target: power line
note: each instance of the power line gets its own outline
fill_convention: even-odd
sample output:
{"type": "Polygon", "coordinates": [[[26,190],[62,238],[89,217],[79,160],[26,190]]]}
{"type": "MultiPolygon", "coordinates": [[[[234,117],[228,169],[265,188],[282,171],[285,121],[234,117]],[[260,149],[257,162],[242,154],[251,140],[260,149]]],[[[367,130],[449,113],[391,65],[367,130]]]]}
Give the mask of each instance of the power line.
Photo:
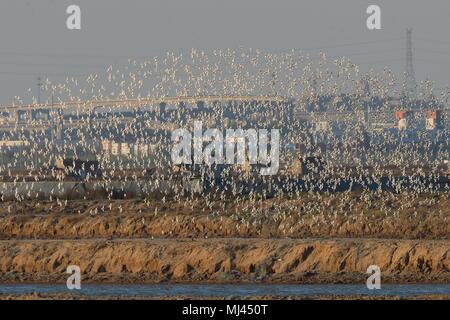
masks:
{"type": "Polygon", "coordinates": [[[348,43],[340,44],[311,48],[299,48],[296,50],[303,51],[311,51],[325,49],[338,48],[343,47],[358,46],[363,45],[376,44],[386,42],[398,41],[404,38],[389,38],[391,39],[377,40],[372,41],[360,42],[348,43]]]}
{"type": "Polygon", "coordinates": [[[58,67],[79,68],[94,68],[98,69],[103,68],[105,68],[109,65],[102,65],[104,66],[96,65],[85,65],[69,64],[65,64],[35,63],[29,63],[9,62],[0,62],[0,65],[25,66],[23,67],[58,67]]]}
{"type": "Polygon", "coordinates": [[[366,64],[364,65],[371,64],[377,64],[391,62],[403,61],[403,59],[399,58],[391,58],[393,59],[376,60],[372,60],[360,62],[357,63],[360,64],[366,64]]]}
{"type": "Polygon", "coordinates": [[[446,41],[433,39],[429,38],[416,37],[414,38],[420,41],[424,41],[432,43],[438,43],[448,45],[450,45],[450,42],[446,41]]]}
{"type": "MultiPolygon", "coordinates": [[[[91,75],[93,74],[80,74],[60,73],[46,73],[46,76],[63,77],[86,77],[91,75]]],[[[0,71],[0,74],[16,76],[31,76],[35,77],[39,74],[38,72],[30,73],[32,72],[24,73],[16,72],[0,71]]]]}
{"type": "Polygon", "coordinates": [[[419,48],[415,48],[415,51],[425,52],[430,53],[444,55],[450,55],[450,52],[448,52],[437,50],[432,50],[419,48]]]}
{"type": "Polygon", "coordinates": [[[147,59],[154,58],[149,56],[145,56],[111,55],[105,55],[79,54],[72,54],[50,53],[36,53],[12,52],[0,51],[0,55],[26,56],[34,57],[38,56],[50,58],[68,58],[72,57],[87,58],[110,59],[147,59]]]}
{"type": "MultiPolygon", "coordinates": [[[[117,59],[146,59],[153,58],[153,56],[143,55],[98,55],[80,53],[78,54],[69,53],[71,54],[53,53],[39,53],[3,51],[0,51],[0,55],[27,56],[59,57],[60,58],[76,57],[93,58],[106,59],[104,58],[117,59]]],[[[316,47],[304,48],[298,48],[295,50],[304,51],[311,51],[336,48],[356,46],[375,44],[387,42],[391,42],[400,40],[403,38],[390,38],[388,39],[361,42],[347,43],[332,45],[316,47]]]]}
{"type": "MultiPolygon", "coordinates": [[[[27,56],[32,56],[30,57],[38,56],[55,58],[66,58],[73,57],[106,59],[104,58],[117,59],[144,59],[153,58],[153,56],[145,55],[104,55],[92,54],[80,53],[76,54],[72,53],[68,54],[64,53],[47,53],[39,52],[35,53],[25,52],[0,51],[0,55],[27,56]]],[[[329,49],[347,47],[368,45],[375,44],[398,41],[405,39],[402,37],[398,37],[396,38],[392,38],[362,42],[344,43],[339,44],[315,47],[303,48],[297,48],[294,50],[303,51],[313,51],[325,49],[329,49]]],[[[424,41],[445,44],[450,46],[450,42],[431,39],[424,38],[420,38],[415,37],[414,39],[424,41]]]]}

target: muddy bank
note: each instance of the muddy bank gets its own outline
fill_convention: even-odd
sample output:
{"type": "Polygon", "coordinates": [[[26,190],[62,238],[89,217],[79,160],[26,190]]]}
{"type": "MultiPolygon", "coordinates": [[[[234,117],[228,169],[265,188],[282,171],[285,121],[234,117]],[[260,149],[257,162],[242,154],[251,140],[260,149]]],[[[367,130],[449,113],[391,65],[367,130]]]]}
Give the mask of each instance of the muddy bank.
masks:
{"type": "Polygon", "coordinates": [[[410,197],[406,195],[384,194],[359,194],[353,193],[318,197],[309,195],[294,199],[269,199],[258,201],[210,201],[203,199],[163,200],[101,200],[41,202],[33,201],[0,203],[0,239],[36,239],[143,238],[190,238],[218,237],[227,238],[240,237],[263,238],[309,238],[313,237],[330,238],[345,237],[360,238],[425,239],[450,239],[450,200],[448,195],[426,195],[410,197]]]}
{"type": "Polygon", "coordinates": [[[65,282],[67,266],[73,264],[81,266],[83,282],[137,283],[169,281],[174,282],[241,282],[251,281],[274,282],[323,283],[365,283],[367,266],[375,264],[381,268],[383,281],[387,283],[428,282],[450,283],[450,241],[400,240],[340,240],[245,239],[159,240],[131,240],[109,241],[100,240],[56,241],[33,240],[23,241],[0,241],[0,281],[5,282],[65,282]]]}

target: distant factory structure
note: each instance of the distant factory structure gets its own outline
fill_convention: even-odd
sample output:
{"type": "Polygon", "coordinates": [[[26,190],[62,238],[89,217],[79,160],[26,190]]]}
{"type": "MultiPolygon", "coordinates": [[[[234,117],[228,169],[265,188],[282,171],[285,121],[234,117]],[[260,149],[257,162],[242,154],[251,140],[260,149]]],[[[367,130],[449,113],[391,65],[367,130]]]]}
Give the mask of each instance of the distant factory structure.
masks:
{"type": "Polygon", "coordinates": [[[408,127],[409,118],[412,112],[400,110],[402,111],[396,111],[395,113],[395,117],[398,122],[397,128],[400,130],[406,130],[408,127]]]}
{"type": "Polygon", "coordinates": [[[79,178],[83,179],[88,178],[98,178],[102,176],[99,162],[95,160],[87,160],[67,158],[57,157],[55,161],[54,169],[55,169],[65,176],[73,178],[79,178]]]}
{"type": "Polygon", "coordinates": [[[443,128],[443,112],[440,110],[429,110],[427,111],[426,124],[426,129],[430,130],[439,129],[443,128]]]}
{"type": "Polygon", "coordinates": [[[8,149],[22,147],[26,147],[30,146],[30,143],[28,141],[22,140],[0,140],[0,149],[8,149]]]}
{"type": "MultiPolygon", "coordinates": [[[[430,109],[425,111],[425,129],[428,130],[442,129],[444,126],[444,121],[443,114],[442,110],[432,110],[430,109]]],[[[400,130],[405,130],[409,129],[411,123],[414,115],[414,111],[399,110],[395,112],[395,117],[397,121],[397,128],[400,130]]]]}

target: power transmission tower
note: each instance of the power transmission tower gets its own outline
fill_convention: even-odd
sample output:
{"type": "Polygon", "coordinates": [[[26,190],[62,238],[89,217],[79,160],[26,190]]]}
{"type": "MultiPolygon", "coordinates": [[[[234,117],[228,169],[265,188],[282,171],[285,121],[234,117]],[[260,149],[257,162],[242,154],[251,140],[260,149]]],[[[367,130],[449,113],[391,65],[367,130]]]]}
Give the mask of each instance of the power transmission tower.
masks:
{"type": "Polygon", "coordinates": [[[41,90],[42,84],[41,77],[38,77],[37,80],[38,94],[37,103],[40,104],[41,94],[41,90]]]}
{"type": "Polygon", "coordinates": [[[412,38],[412,29],[406,29],[407,34],[406,43],[406,62],[405,79],[405,83],[406,97],[409,99],[415,99],[417,95],[417,87],[413,65],[413,61],[412,38]]]}

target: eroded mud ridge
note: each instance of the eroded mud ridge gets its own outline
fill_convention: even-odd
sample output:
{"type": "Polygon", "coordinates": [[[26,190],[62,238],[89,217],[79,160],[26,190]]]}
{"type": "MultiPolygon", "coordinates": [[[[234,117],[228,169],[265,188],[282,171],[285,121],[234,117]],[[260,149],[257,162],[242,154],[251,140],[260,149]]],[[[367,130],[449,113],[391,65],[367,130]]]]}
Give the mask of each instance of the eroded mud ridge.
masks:
{"type": "Polygon", "coordinates": [[[421,195],[410,195],[387,193],[343,193],[332,195],[304,195],[294,199],[236,200],[181,199],[121,200],[84,200],[43,202],[33,201],[0,203],[0,239],[81,239],[104,238],[220,238],[246,237],[257,238],[306,238],[311,237],[334,238],[338,237],[353,238],[430,239],[450,239],[450,198],[448,194],[421,195]]]}
{"type": "Polygon", "coordinates": [[[169,281],[192,282],[231,282],[240,281],[323,283],[364,282],[367,276],[366,272],[368,265],[377,265],[381,268],[384,282],[427,282],[450,283],[450,240],[347,240],[242,239],[208,239],[196,240],[148,239],[146,240],[118,240],[114,241],[100,240],[46,240],[0,241],[0,274],[3,282],[42,282],[65,281],[67,276],[66,271],[67,266],[73,264],[80,265],[84,282],[107,282],[124,283],[169,281]]]}

